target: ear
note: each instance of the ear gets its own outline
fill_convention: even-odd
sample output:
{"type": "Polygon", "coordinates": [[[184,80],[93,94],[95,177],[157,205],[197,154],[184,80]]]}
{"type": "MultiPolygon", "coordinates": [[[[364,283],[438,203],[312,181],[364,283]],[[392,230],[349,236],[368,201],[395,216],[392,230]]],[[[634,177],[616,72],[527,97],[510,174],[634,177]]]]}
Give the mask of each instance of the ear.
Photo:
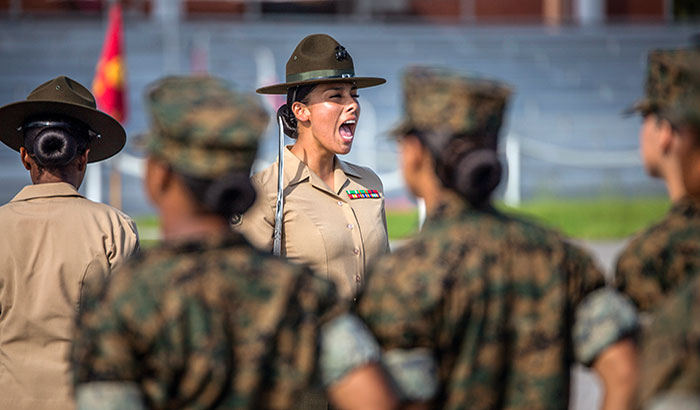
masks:
{"type": "Polygon", "coordinates": [[[659,119],[656,125],[657,129],[657,133],[659,144],[661,151],[665,154],[669,153],[672,147],[673,139],[675,133],[669,121],[665,119],[659,119]]]}
{"type": "Polygon", "coordinates": [[[88,162],[88,158],[90,149],[86,149],[86,151],[81,155],[77,158],[77,170],[81,172],[85,170],[88,162]]]}
{"type": "Polygon", "coordinates": [[[159,206],[163,197],[171,187],[173,177],[173,173],[170,167],[164,162],[153,157],[148,157],[146,161],[144,180],[144,188],[150,200],[154,205],[159,206]]]}
{"type": "Polygon", "coordinates": [[[25,147],[20,147],[20,158],[22,163],[26,170],[27,170],[31,171],[33,164],[34,166],[34,161],[28,153],[25,147]]]}
{"type": "Polygon", "coordinates": [[[295,101],[292,105],[291,110],[294,114],[298,121],[303,122],[308,121],[310,116],[310,112],[307,105],[299,101],[295,101]]]}

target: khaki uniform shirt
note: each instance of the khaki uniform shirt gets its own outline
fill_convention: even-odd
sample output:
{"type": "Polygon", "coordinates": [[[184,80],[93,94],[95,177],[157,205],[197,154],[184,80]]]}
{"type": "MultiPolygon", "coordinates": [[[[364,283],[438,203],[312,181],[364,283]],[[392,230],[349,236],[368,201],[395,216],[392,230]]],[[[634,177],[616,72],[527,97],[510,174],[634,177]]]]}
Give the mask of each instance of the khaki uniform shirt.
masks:
{"type": "MultiPolygon", "coordinates": [[[[295,262],[309,264],[316,273],[335,282],[340,296],[347,299],[355,295],[361,287],[367,266],[389,250],[382,184],[379,178],[369,169],[335,159],[334,182],[335,190],[331,190],[323,180],[311,170],[287,148],[284,153],[284,216],[282,244],[282,255],[295,262]],[[350,199],[348,192],[357,190],[378,190],[378,198],[350,199]]],[[[256,203],[243,217],[238,227],[253,244],[265,250],[272,250],[278,174],[276,163],[252,177],[260,195],[256,203]]]]}
{"type": "Polygon", "coordinates": [[[69,409],[74,408],[68,360],[75,313],[80,300],[84,282],[90,280],[101,279],[138,249],[136,225],[128,216],[108,206],[90,201],[80,195],[72,185],[65,183],[48,183],[26,186],[7,204],[0,208],[0,322],[0,409],[69,409]]]}

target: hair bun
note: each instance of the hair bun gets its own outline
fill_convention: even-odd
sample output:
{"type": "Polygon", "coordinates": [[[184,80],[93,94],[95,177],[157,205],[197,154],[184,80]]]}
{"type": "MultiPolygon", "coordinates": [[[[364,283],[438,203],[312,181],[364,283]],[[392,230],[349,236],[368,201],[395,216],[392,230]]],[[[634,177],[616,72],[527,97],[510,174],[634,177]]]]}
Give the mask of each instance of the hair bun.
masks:
{"type": "Polygon", "coordinates": [[[59,128],[47,128],[40,131],[34,139],[33,148],[33,152],[36,159],[40,166],[50,168],[56,168],[65,166],[75,159],[78,149],[78,145],[73,136],[64,130],[59,128]]]}
{"type": "Polygon", "coordinates": [[[226,217],[231,217],[232,215],[244,213],[254,203],[256,196],[255,189],[251,183],[248,174],[239,172],[234,172],[218,177],[209,184],[204,193],[203,203],[209,210],[226,217]]]}
{"type": "Polygon", "coordinates": [[[502,174],[502,167],[496,151],[491,149],[478,149],[468,153],[459,159],[454,169],[454,178],[455,190],[465,197],[471,204],[478,206],[488,202],[490,195],[499,184],[502,174]]]}
{"type": "Polygon", "coordinates": [[[282,123],[283,129],[284,134],[292,138],[296,138],[297,122],[296,118],[289,108],[289,104],[284,104],[277,110],[277,117],[282,119],[282,123]]]}

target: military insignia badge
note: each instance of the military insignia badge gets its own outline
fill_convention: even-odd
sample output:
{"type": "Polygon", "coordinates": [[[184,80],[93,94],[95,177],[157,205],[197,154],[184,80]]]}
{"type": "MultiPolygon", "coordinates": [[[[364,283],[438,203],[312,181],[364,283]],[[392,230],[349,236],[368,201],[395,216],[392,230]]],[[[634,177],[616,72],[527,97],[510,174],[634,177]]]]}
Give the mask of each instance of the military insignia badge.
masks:
{"type": "Polygon", "coordinates": [[[353,199],[374,198],[381,198],[380,193],[376,190],[346,190],[347,196],[348,194],[349,199],[353,199]]]}

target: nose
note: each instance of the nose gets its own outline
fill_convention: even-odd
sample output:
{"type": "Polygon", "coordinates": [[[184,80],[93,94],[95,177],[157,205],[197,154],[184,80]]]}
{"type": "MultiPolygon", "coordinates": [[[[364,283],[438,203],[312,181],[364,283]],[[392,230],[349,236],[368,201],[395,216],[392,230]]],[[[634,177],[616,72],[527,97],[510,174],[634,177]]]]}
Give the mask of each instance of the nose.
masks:
{"type": "Polygon", "coordinates": [[[350,113],[354,113],[359,116],[360,108],[359,101],[355,98],[351,98],[351,99],[350,103],[346,106],[346,112],[350,113]]]}

